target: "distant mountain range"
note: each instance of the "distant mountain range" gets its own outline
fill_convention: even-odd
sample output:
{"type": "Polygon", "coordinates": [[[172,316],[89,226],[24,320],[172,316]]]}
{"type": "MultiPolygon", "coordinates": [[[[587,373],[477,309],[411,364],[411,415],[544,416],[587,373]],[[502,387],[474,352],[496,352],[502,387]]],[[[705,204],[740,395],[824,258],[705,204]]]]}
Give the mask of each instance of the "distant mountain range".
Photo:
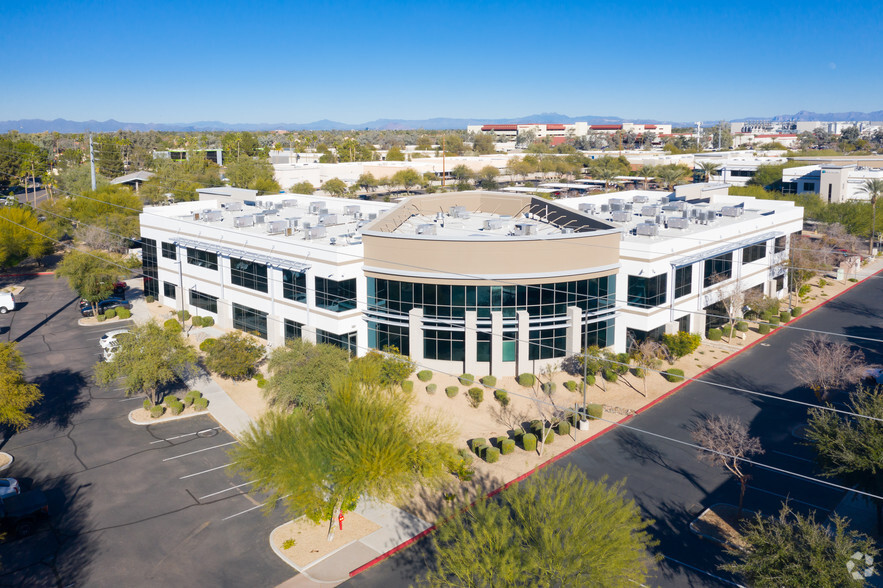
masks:
{"type": "MultiPolygon", "coordinates": [[[[625,119],[614,116],[600,116],[590,115],[573,117],[556,113],[541,113],[518,118],[487,119],[469,118],[436,118],[419,120],[399,119],[380,119],[358,124],[352,124],[324,119],[309,123],[228,123],[217,121],[203,121],[187,123],[144,123],[122,122],[111,119],[104,121],[84,121],[28,119],[0,121],[0,133],[15,130],[21,133],[57,132],[61,133],[102,132],[112,132],[122,130],[146,132],[150,130],[184,132],[214,131],[325,130],[398,130],[421,129],[431,130],[452,129],[465,129],[467,125],[474,124],[570,123],[584,121],[593,124],[618,124],[624,122],[655,123],[670,123],[676,126],[693,126],[694,122],[678,122],[647,119],[625,119]]],[[[883,110],[871,112],[818,113],[803,111],[790,115],[734,119],[733,123],[751,120],[792,121],[820,120],[825,121],[862,120],[883,120],[883,110]]]]}

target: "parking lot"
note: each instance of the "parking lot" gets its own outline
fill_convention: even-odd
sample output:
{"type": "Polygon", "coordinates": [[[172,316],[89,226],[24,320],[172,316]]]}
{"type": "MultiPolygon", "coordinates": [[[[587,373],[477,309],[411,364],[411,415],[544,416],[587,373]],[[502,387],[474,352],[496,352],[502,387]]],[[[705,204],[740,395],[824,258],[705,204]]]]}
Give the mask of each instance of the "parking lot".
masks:
{"type": "Polygon", "coordinates": [[[275,586],[294,574],[269,548],[268,532],[287,518],[279,508],[266,517],[260,499],[247,495],[250,481],[231,475],[227,452],[237,442],[208,415],[146,426],[132,425],[126,415],[140,404],[142,398],[126,398],[121,388],[96,388],[90,381],[91,368],[100,357],[99,336],[120,326],[78,327],[77,297],[54,276],[14,278],[24,284],[17,311],[0,316],[0,340],[15,341],[29,366],[28,377],[40,385],[45,396],[29,429],[6,438],[1,448],[16,459],[4,475],[20,479],[23,488],[41,488],[49,498],[51,516],[30,538],[9,537],[0,546],[0,585],[96,586],[217,585],[275,586]]]}

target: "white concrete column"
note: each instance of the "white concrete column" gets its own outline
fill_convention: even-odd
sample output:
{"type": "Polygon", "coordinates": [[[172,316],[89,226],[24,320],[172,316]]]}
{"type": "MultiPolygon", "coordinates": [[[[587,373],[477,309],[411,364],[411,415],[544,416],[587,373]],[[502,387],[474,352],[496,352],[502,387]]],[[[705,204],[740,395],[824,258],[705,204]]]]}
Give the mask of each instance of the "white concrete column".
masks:
{"type": "Polygon", "coordinates": [[[491,374],[503,374],[503,318],[502,311],[491,311],[491,318],[491,374]]]}
{"type": "Polygon", "coordinates": [[[664,329],[665,334],[673,335],[678,332],[678,321],[672,321],[665,324],[665,331],[664,329]]]}
{"type": "Polygon", "coordinates": [[[578,353],[582,347],[582,331],[581,326],[582,310],[578,307],[567,307],[568,325],[566,335],[566,354],[569,356],[578,353]]]}
{"type": "Polygon", "coordinates": [[[466,311],[465,316],[465,340],[464,345],[465,359],[463,369],[465,373],[470,373],[479,377],[477,373],[478,369],[478,363],[476,359],[477,353],[477,311],[466,311]]]}
{"type": "Polygon", "coordinates": [[[518,338],[517,347],[517,366],[516,373],[532,372],[529,357],[529,342],[530,338],[529,327],[530,316],[527,310],[520,310],[516,312],[518,321],[517,324],[517,334],[518,338]]]}
{"type": "Polygon", "coordinates": [[[316,343],[316,331],[315,327],[307,325],[303,325],[301,330],[302,334],[302,339],[309,342],[316,343]]]}
{"type": "Polygon", "coordinates": [[[706,324],[706,314],[704,310],[698,312],[693,315],[691,332],[697,332],[701,334],[703,339],[705,338],[706,324]]]}
{"type": "Polygon", "coordinates": [[[424,313],[422,308],[412,308],[409,312],[409,354],[412,361],[418,364],[422,364],[424,360],[424,354],[423,319],[424,313]]]}

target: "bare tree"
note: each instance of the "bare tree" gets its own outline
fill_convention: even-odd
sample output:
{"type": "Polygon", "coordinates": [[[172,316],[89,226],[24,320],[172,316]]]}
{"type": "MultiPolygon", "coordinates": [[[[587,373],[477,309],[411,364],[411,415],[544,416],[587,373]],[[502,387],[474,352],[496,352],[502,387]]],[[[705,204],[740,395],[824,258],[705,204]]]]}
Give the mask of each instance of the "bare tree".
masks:
{"type": "Polygon", "coordinates": [[[747,426],[738,418],[716,415],[707,418],[691,432],[693,441],[707,450],[700,450],[697,456],[699,460],[721,467],[738,478],[740,485],[740,491],[737,514],[737,519],[741,517],[746,487],[750,477],[744,466],[744,461],[752,456],[765,453],[758,438],[749,436],[747,426]]]}
{"type": "Polygon", "coordinates": [[[639,343],[633,339],[630,348],[630,355],[636,366],[640,371],[640,375],[643,382],[643,396],[647,397],[646,378],[648,370],[653,370],[659,368],[665,355],[665,346],[656,341],[649,340],[645,340],[639,343]]]}
{"type": "Polygon", "coordinates": [[[863,353],[844,343],[832,341],[826,336],[814,333],[788,352],[795,362],[789,368],[792,375],[801,383],[811,388],[816,394],[818,400],[827,400],[830,391],[861,382],[867,366],[863,353]]]}
{"type": "Polygon", "coordinates": [[[731,343],[735,320],[742,317],[742,310],[745,305],[745,295],[741,278],[737,277],[731,280],[722,276],[715,276],[714,281],[718,283],[729,282],[724,285],[720,285],[717,289],[720,299],[728,318],[728,331],[727,340],[731,343]]]}
{"type": "Polygon", "coordinates": [[[819,241],[805,236],[792,237],[789,258],[783,262],[783,266],[788,271],[790,284],[789,292],[799,292],[802,286],[819,273],[830,268],[830,250],[819,241]]]}
{"type": "Polygon", "coordinates": [[[93,249],[100,249],[112,252],[121,253],[125,253],[125,242],[124,238],[99,227],[91,225],[80,224],[74,231],[74,236],[84,244],[93,249]]]}
{"type": "Polygon", "coordinates": [[[543,424],[541,431],[541,436],[539,440],[542,444],[539,448],[539,454],[543,455],[545,447],[545,441],[552,429],[563,417],[565,413],[555,402],[552,378],[558,366],[553,364],[548,364],[540,370],[540,374],[531,390],[535,406],[541,417],[543,424]]]}

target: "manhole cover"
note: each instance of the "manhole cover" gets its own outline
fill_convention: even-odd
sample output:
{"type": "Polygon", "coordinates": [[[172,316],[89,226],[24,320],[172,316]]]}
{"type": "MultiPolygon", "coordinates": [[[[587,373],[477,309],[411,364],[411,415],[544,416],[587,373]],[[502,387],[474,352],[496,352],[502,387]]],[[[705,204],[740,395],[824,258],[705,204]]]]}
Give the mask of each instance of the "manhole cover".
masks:
{"type": "Polygon", "coordinates": [[[200,437],[206,438],[215,436],[218,434],[218,430],[213,428],[211,429],[202,430],[198,432],[197,431],[197,436],[200,437]]]}

